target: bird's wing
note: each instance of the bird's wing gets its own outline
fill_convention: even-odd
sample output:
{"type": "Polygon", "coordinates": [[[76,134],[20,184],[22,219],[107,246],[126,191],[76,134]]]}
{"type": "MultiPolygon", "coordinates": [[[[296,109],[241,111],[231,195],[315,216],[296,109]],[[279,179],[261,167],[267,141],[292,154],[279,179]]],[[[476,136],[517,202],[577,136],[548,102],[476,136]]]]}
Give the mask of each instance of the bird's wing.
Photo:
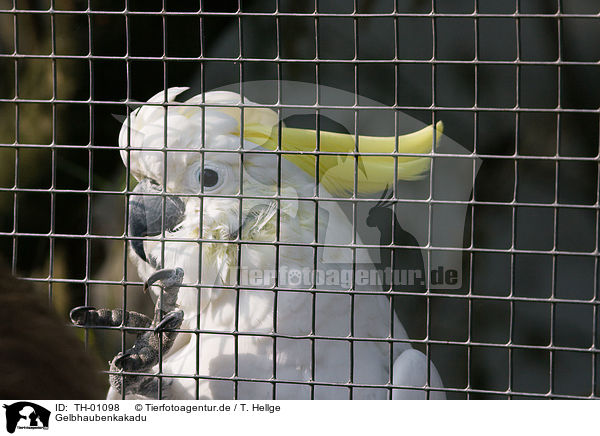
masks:
{"type": "MultiPolygon", "coordinates": [[[[391,399],[398,400],[408,400],[427,399],[427,392],[421,389],[426,385],[427,379],[427,359],[425,355],[419,351],[411,348],[404,351],[400,355],[395,361],[393,367],[393,384],[399,386],[413,386],[419,389],[394,389],[391,399]]],[[[434,364],[430,361],[430,368],[429,387],[443,388],[443,384],[440,376],[434,364]]],[[[429,399],[446,399],[445,392],[432,390],[429,395],[429,399]]]]}

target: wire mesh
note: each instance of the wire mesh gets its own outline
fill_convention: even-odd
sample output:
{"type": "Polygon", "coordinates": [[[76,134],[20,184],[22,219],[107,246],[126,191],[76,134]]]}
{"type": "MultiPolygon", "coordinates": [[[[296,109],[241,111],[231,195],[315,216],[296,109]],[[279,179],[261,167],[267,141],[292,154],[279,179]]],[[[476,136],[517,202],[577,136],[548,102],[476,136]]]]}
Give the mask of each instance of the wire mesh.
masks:
{"type": "MultiPolygon", "coordinates": [[[[233,398],[239,398],[238,385],[245,382],[267,383],[276,399],[278,385],[306,385],[310,398],[318,397],[319,387],[339,387],[349,399],[362,388],[384,388],[391,399],[392,383],[372,384],[354,381],[354,348],[363,341],[388,343],[391,368],[394,343],[408,343],[423,352],[438,368],[445,387],[432,387],[428,376],[423,392],[445,391],[447,398],[593,398],[597,397],[598,239],[599,50],[600,8],[593,0],[553,0],[498,2],[483,0],[438,1],[398,0],[293,2],[280,0],[174,2],[154,1],[0,0],[0,251],[17,276],[43,289],[52,305],[66,317],[70,308],[81,304],[152,312],[155,306],[140,292],[141,280],[128,257],[128,244],[140,238],[127,233],[134,179],[122,169],[117,142],[119,127],[112,115],[129,116],[137,103],[171,86],[190,86],[199,94],[234,82],[243,96],[247,81],[272,80],[274,100],[256,102],[277,112],[281,120],[290,111],[308,114],[296,126],[327,130],[327,112],[351,111],[353,134],[377,134],[360,120],[364,113],[380,111],[382,106],[365,104],[358,96],[370,97],[393,109],[392,134],[404,133],[398,114],[403,113],[429,125],[443,119],[446,134],[469,152],[436,154],[424,196],[404,198],[404,184],[392,190],[398,205],[424,206],[426,235],[420,248],[425,259],[442,250],[457,253],[462,257],[462,286],[457,289],[428,289],[417,298],[427,306],[420,320],[402,319],[403,323],[417,322],[419,334],[404,340],[356,336],[353,315],[347,337],[316,333],[317,298],[337,292],[313,288],[309,341],[311,361],[308,380],[281,379],[275,358],[268,378],[243,377],[238,366],[239,340],[245,337],[271,337],[271,356],[278,355],[278,342],[290,336],[278,331],[279,287],[269,290],[273,295],[272,332],[245,332],[235,316],[233,375],[201,374],[199,356],[194,374],[164,373],[160,356],[158,379],[194,379],[198,398],[202,381],[231,383],[233,398]],[[464,200],[433,198],[437,161],[450,158],[472,162],[471,197],[464,200]],[[346,382],[322,381],[316,372],[319,341],[342,341],[348,345],[349,373],[346,382]],[[433,216],[442,208],[465,207],[463,246],[446,246],[436,233],[433,216]],[[288,102],[281,84],[290,80],[315,84],[315,102],[288,102]],[[322,85],[347,90],[355,99],[344,104],[328,101],[318,91],[322,85]]],[[[134,328],[123,326],[82,329],[87,349],[107,360],[132,344],[124,333],[134,328]]],[[[337,248],[352,248],[355,278],[358,250],[390,248],[372,241],[356,241],[361,204],[372,205],[376,200],[355,195],[335,201],[349,205],[354,237],[337,248]]],[[[226,334],[202,330],[199,318],[194,328],[181,330],[200,346],[201,334],[226,334]]],[[[352,314],[358,297],[379,295],[381,291],[349,291],[352,314]]],[[[399,301],[415,298],[415,293],[390,290],[385,294],[399,301]]],[[[279,240],[279,228],[273,245],[278,260],[281,247],[301,245],[279,240]]],[[[245,194],[241,175],[239,193],[230,197],[240,202],[259,197],[245,194]]],[[[273,150],[280,175],[282,158],[293,152],[273,150]]],[[[240,285],[221,286],[236,291],[236,314],[240,311],[240,285]]],[[[297,199],[285,195],[278,180],[276,202],[297,199]]],[[[317,273],[317,249],[328,244],[310,243],[317,273]]],[[[302,200],[325,201],[318,191],[302,200]]],[[[317,134],[316,162],[323,156],[317,134]]],[[[358,168],[355,164],[354,191],[358,192],[358,168]]],[[[252,151],[235,151],[243,161],[252,151]]],[[[315,209],[315,232],[319,226],[319,208],[315,209]]],[[[351,157],[358,162],[358,142],[351,157]]],[[[245,243],[237,244],[239,259],[245,243]]]]}

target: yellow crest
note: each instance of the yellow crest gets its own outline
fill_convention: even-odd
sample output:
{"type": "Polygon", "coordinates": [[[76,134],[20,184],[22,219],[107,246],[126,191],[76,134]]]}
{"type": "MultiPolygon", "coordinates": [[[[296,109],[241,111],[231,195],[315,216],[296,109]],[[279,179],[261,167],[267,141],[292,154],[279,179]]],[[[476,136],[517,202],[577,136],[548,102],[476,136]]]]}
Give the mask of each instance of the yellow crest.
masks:
{"type": "Polygon", "coordinates": [[[433,126],[428,126],[419,131],[397,137],[397,150],[395,137],[379,137],[358,135],[358,141],[354,135],[319,131],[319,147],[317,151],[317,131],[281,126],[281,142],[278,138],[278,115],[268,108],[244,108],[244,127],[240,130],[241,109],[230,107],[217,109],[238,120],[238,129],[231,133],[240,136],[243,129],[243,138],[268,150],[275,151],[281,143],[282,156],[313,177],[315,177],[318,157],[318,171],[319,181],[330,193],[339,195],[354,191],[355,175],[356,173],[358,191],[366,193],[372,193],[382,191],[399,180],[417,180],[425,176],[430,169],[431,158],[422,155],[431,153],[434,142],[439,143],[443,130],[443,124],[440,120],[435,127],[435,140],[433,126]],[[397,173],[395,169],[394,160],[397,162],[397,173]]]}

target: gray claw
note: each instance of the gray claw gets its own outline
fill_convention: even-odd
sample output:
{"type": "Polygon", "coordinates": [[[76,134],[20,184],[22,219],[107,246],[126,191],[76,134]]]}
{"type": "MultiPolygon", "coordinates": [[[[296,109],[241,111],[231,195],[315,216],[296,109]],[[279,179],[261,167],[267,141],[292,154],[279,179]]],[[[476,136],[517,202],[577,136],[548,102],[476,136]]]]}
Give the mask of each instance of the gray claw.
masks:
{"type": "Polygon", "coordinates": [[[168,329],[174,329],[178,328],[181,324],[183,320],[183,311],[176,311],[168,314],[154,327],[154,332],[159,332],[168,329]]]}
{"type": "Polygon", "coordinates": [[[178,268],[174,269],[166,269],[158,270],[148,278],[144,284],[144,291],[145,291],[156,282],[161,281],[166,288],[170,288],[176,285],[180,285],[184,276],[184,272],[182,268],[178,268]]]}
{"type": "Polygon", "coordinates": [[[71,320],[74,324],[79,325],[85,325],[87,322],[87,316],[90,310],[96,310],[96,308],[92,306],[80,306],[72,309],[69,314],[71,320]]]}
{"type": "Polygon", "coordinates": [[[124,353],[120,353],[113,359],[112,363],[116,368],[121,369],[125,371],[134,371],[140,368],[143,364],[139,356],[135,353],[128,350],[124,353]]]}
{"type": "Polygon", "coordinates": [[[126,356],[124,353],[120,352],[112,359],[111,366],[115,365],[114,366],[119,369],[123,369],[123,360],[127,359],[126,358],[126,356]]]}

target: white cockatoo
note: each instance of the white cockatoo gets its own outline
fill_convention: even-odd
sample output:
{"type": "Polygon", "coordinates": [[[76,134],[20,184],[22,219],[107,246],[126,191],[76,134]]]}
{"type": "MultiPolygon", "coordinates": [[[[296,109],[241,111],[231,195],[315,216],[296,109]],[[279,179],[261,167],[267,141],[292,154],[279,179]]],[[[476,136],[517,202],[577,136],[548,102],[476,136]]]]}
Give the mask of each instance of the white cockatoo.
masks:
{"type": "MultiPolygon", "coordinates": [[[[183,270],[184,278],[175,303],[184,316],[171,348],[162,355],[162,396],[173,399],[379,399],[392,398],[427,398],[427,389],[443,387],[435,365],[408,343],[392,339],[408,339],[405,330],[392,311],[390,298],[383,290],[360,293],[351,281],[341,281],[358,267],[375,269],[369,255],[352,248],[363,244],[337,199],[346,199],[356,190],[368,193],[381,192],[397,180],[416,180],[429,172],[432,144],[441,137],[442,123],[399,138],[358,137],[358,152],[378,155],[355,157],[355,136],[321,131],[318,142],[316,131],[287,128],[275,113],[231,92],[215,91],[195,96],[180,104],[174,99],[188,88],[171,88],[154,96],[125,120],[119,138],[122,160],[138,182],[130,201],[131,255],[144,281],[162,269],[183,270]],[[317,283],[317,272],[323,272],[330,281],[317,283]],[[413,387],[422,389],[392,389],[392,386],[413,387]]],[[[445,398],[444,391],[430,390],[429,398],[445,398]]],[[[108,398],[121,398],[113,386],[108,398]]],[[[159,286],[150,286],[156,298],[160,292],[159,286]]],[[[158,373],[158,364],[149,372],[158,373]]],[[[149,395],[140,391],[136,397],[149,395]]]]}

